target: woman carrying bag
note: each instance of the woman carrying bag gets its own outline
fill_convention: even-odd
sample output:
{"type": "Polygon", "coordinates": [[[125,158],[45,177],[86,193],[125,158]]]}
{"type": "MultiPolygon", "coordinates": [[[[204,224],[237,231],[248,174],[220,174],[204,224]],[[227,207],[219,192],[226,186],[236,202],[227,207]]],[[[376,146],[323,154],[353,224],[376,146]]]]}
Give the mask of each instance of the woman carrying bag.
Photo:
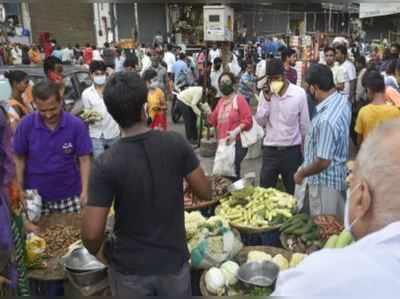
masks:
{"type": "MultiPolygon", "coordinates": [[[[233,74],[225,71],[220,77],[218,81],[220,91],[223,95],[212,112],[207,104],[203,105],[203,109],[208,115],[208,122],[216,128],[218,144],[219,143],[215,162],[217,162],[218,154],[221,150],[221,148],[227,148],[234,145],[234,171],[232,172],[234,178],[239,179],[240,177],[241,164],[247,153],[248,149],[243,147],[241,142],[240,133],[251,129],[253,123],[251,109],[245,98],[242,96],[237,94],[234,89],[235,82],[235,78],[233,74]]],[[[217,172],[214,165],[214,175],[217,172]]]]}

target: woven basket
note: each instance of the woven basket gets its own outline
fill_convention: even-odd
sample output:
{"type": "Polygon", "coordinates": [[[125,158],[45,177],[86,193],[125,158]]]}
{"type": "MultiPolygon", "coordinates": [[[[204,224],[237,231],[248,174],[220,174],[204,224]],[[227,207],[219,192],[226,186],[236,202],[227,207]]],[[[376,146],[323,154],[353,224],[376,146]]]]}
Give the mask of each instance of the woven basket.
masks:
{"type": "MultiPolygon", "coordinates": [[[[243,247],[239,254],[233,259],[240,265],[244,264],[247,260],[248,253],[251,251],[261,251],[266,253],[272,256],[279,254],[283,255],[286,259],[290,260],[292,256],[292,252],[289,251],[284,249],[274,247],[266,246],[246,246],[248,247],[243,247]]],[[[205,270],[202,274],[200,280],[200,289],[202,296],[216,296],[216,294],[212,294],[207,290],[205,281],[205,277],[207,270],[205,270]]]]}
{"type": "Polygon", "coordinates": [[[185,210],[188,211],[192,211],[201,209],[206,208],[208,208],[214,206],[218,204],[220,200],[220,198],[210,201],[202,202],[198,202],[189,206],[185,206],[185,210]]]}

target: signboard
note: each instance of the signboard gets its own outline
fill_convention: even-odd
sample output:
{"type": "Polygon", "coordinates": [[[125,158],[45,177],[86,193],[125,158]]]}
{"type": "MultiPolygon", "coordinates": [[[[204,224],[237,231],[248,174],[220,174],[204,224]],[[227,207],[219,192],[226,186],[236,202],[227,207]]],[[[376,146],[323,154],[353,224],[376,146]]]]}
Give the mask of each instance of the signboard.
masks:
{"type": "Polygon", "coordinates": [[[389,3],[384,2],[380,3],[361,3],[360,6],[360,13],[359,17],[361,18],[365,18],[372,17],[390,15],[400,13],[400,4],[399,2],[395,3],[389,3]]]}
{"type": "Polygon", "coordinates": [[[233,41],[233,15],[234,17],[233,9],[227,6],[204,6],[204,39],[207,41],[233,41]]]}

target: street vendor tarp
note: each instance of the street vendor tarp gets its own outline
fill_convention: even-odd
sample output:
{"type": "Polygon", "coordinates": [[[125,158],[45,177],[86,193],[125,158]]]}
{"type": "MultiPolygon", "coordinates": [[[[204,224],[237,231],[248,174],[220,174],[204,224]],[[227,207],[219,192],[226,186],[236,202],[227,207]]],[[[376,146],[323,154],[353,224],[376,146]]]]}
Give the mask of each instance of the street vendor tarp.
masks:
{"type": "Polygon", "coordinates": [[[389,15],[400,13],[400,4],[399,2],[395,2],[391,3],[382,2],[380,3],[361,3],[360,6],[360,12],[359,16],[360,18],[364,18],[389,15]]]}

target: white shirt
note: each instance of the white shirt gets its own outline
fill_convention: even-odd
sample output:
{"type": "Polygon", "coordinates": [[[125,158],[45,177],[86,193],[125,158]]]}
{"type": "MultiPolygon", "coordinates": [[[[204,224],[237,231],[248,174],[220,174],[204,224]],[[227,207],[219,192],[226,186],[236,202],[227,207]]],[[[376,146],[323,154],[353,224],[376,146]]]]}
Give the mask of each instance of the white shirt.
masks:
{"type": "Polygon", "coordinates": [[[102,116],[102,120],[90,125],[89,128],[90,138],[99,138],[112,139],[118,137],[120,134],[119,126],[108,112],[103,99],[101,95],[97,92],[94,85],[92,85],[83,91],[82,96],[82,101],[84,109],[86,109],[97,112],[102,116]]]}
{"type": "Polygon", "coordinates": [[[97,50],[93,50],[93,54],[92,59],[94,61],[103,61],[103,58],[101,56],[100,51],[96,49],[97,50]]]}
{"type": "Polygon", "coordinates": [[[142,59],[141,62],[142,66],[141,73],[140,71],[141,76],[143,75],[146,70],[150,68],[152,64],[151,60],[149,56],[145,54],[142,59]]]}
{"type": "Polygon", "coordinates": [[[12,58],[13,60],[13,64],[16,65],[22,64],[22,50],[19,48],[12,48],[11,51],[12,58]]]}
{"type": "Polygon", "coordinates": [[[219,77],[222,75],[223,71],[223,68],[222,65],[219,71],[215,71],[214,66],[211,71],[210,76],[211,85],[217,90],[217,94],[216,97],[221,97],[222,95],[221,90],[220,92],[218,81],[219,81],[219,77]]]}
{"type": "Polygon", "coordinates": [[[307,298],[314,296],[332,296],[344,298],[371,298],[371,296],[378,298],[390,298],[400,290],[400,222],[395,222],[379,231],[369,235],[344,249],[324,249],[316,252],[309,256],[298,266],[294,269],[281,272],[276,285],[276,289],[272,296],[303,296],[307,298]]]}
{"type": "MultiPolygon", "coordinates": [[[[266,75],[266,63],[265,59],[263,59],[257,64],[256,69],[256,77],[258,78],[262,77],[266,75]]],[[[262,89],[267,80],[266,78],[263,79],[257,82],[257,87],[258,89],[262,89]]]]}
{"type": "Polygon", "coordinates": [[[164,55],[163,61],[167,64],[167,71],[168,73],[172,73],[172,68],[174,64],[176,61],[175,55],[172,53],[168,51],[169,52],[165,52],[164,55]]]}
{"type": "Polygon", "coordinates": [[[345,85],[343,93],[349,95],[350,93],[350,81],[355,80],[357,76],[356,74],[356,70],[354,65],[351,61],[347,60],[345,62],[340,65],[344,70],[345,72],[345,85]]]}
{"type": "Polygon", "coordinates": [[[201,99],[202,99],[203,91],[203,87],[199,86],[194,86],[186,89],[179,93],[177,97],[179,101],[192,108],[193,112],[197,115],[199,116],[201,115],[201,111],[200,110],[197,106],[201,99]]]}
{"type": "Polygon", "coordinates": [[[68,62],[66,61],[72,62],[74,57],[74,53],[72,49],[67,48],[63,48],[61,52],[62,56],[62,62],[68,62]]]}
{"type": "Polygon", "coordinates": [[[347,78],[345,69],[340,65],[337,63],[336,63],[331,67],[330,67],[333,74],[334,83],[335,85],[343,83],[346,83],[347,78]]]}
{"type": "Polygon", "coordinates": [[[214,59],[218,57],[221,57],[221,53],[220,49],[217,48],[216,50],[213,49],[209,50],[209,61],[212,63],[214,63],[214,59]]]}
{"type": "Polygon", "coordinates": [[[121,56],[115,58],[115,72],[120,72],[124,70],[123,64],[124,64],[126,58],[125,57],[121,55],[121,56]]]}

